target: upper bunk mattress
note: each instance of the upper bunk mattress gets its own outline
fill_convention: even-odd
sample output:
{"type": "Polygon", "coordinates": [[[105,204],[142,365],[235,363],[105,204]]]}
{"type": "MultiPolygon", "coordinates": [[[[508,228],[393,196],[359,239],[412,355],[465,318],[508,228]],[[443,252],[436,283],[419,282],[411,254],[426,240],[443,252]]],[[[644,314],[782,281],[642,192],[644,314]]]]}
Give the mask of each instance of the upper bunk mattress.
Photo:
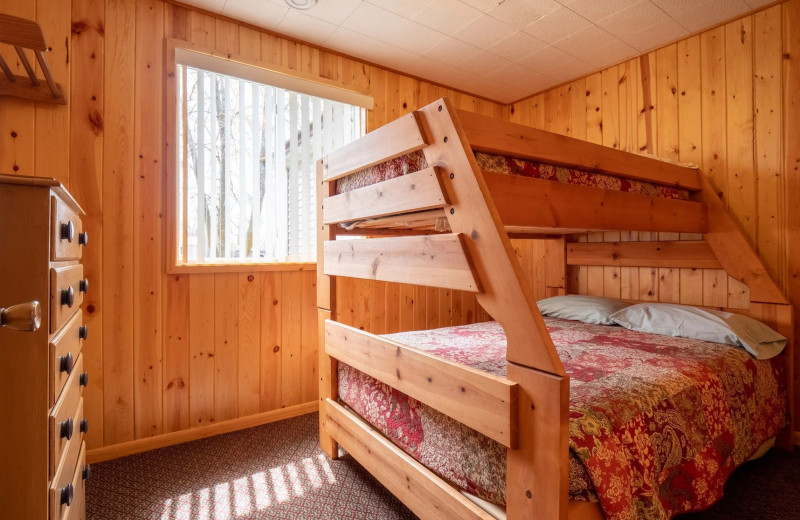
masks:
{"type": "MultiPolygon", "coordinates": [[[[546,324],[570,379],[570,499],[599,501],[607,519],[665,519],[679,513],[707,508],[722,497],[723,484],[735,468],[752,456],[764,441],[775,436],[786,423],[786,396],[783,381],[783,359],[757,361],[741,348],[695,340],[642,333],[615,326],[595,325],[544,317],[546,324]]],[[[339,392],[341,400],[414,458],[457,487],[494,503],[505,504],[506,450],[502,445],[347,365],[339,363],[339,392]]],[[[503,329],[495,321],[470,325],[386,335],[391,339],[499,376],[506,376],[506,339],[503,329]]]]}
{"type": "MultiPolygon", "coordinates": [[[[617,177],[612,175],[517,158],[477,152],[475,158],[482,172],[508,174],[619,191],[628,192],[663,198],[689,200],[689,191],[636,180],[617,177]]],[[[340,194],[423,169],[428,167],[423,152],[417,151],[351,174],[336,181],[336,193],[340,194]]]]}

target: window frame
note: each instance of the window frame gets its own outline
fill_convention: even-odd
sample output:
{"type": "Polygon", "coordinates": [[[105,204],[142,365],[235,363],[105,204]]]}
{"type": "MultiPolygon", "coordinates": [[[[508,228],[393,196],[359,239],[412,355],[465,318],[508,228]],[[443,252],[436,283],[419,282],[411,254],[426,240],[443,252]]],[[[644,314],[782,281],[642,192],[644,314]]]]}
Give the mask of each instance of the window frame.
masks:
{"type": "Polygon", "coordinates": [[[178,104],[177,67],[179,63],[295,91],[357,105],[371,111],[374,101],[367,89],[361,91],[335,81],[290,69],[285,67],[220,51],[169,37],[165,43],[165,139],[164,146],[165,168],[165,199],[163,203],[166,229],[164,234],[166,274],[254,272],[259,271],[307,271],[316,269],[316,262],[244,262],[236,261],[221,263],[210,262],[185,264],[179,261],[178,254],[178,174],[177,141],[178,137],[177,110],[178,104]]]}

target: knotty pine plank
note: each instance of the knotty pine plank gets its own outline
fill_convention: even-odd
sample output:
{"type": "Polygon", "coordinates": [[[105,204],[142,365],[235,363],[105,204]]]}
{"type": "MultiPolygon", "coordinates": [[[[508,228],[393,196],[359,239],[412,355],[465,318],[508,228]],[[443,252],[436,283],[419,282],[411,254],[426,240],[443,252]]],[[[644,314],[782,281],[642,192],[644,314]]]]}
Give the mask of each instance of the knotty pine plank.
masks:
{"type": "Polygon", "coordinates": [[[677,43],[678,73],[678,139],[679,155],[678,159],[682,162],[691,162],[699,165],[702,160],[701,79],[701,69],[700,36],[694,36],[677,43]]]}
{"type": "Polygon", "coordinates": [[[656,152],[657,156],[667,158],[675,161],[679,160],[678,109],[678,80],[677,45],[673,44],[658,50],[655,54],[656,58],[655,98],[658,109],[653,120],[655,125],[654,132],[657,136],[657,143],[656,152]]]}
{"type": "Polygon", "coordinates": [[[188,309],[190,309],[190,284],[188,275],[168,275],[164,277],[163,306],[164,311],[163,315],[164,341],[162,371],[163,389],[162,393],[163,407],[163,415],[162,426],[165,433],[188,429],[191,425],[189,399],[190,369],[190,322],[188,309]]]}
{"type": "MultiPolygon", "coordinates": [[[[261,284],[260,349],[260,377],[261,411],[265,412],[281,408],[282,384],[282,364],[283,350],[282,346],[283,326],[283,274],[279,272],[258,273],[262,277],[261,284]]],[[[337,297],[342,292],[337,290],[337,297]]]]}
{"type": "MultiPolygon", "coordinates": [[[[55,177],[69,189],[69,161],[70,145],[70,108],[48,103],[35,103],[34,136],[34,163],[37,176],[55,177]]],[[[70,99],[70,66],[68,58],[69,52],[68,46],[71,30],[71,0],[38,0],[35,20],[40,26],[48,46],[47,59],[48,65],[54,80],[60,85],[66,99],[70,99]]],[[[37,63],[35,69],[39,78],[45,78],[37,63]]]]}
{"type": "MultiPolygon", "coordinates": [[[[87,444],[91,448],[133,439],[133,393],[126,393],[113,401],[104,397],[105,372],[104,351],[114,347],[103,343],[103,299],[102,295],[103,207],[104,83],[105,52],[104,47],[105,19],[105,3],[101,0],[74,0],[72,6],[72,33],[70,42],[71,86],[69,105],[71,113],[70,128],[69,184],[71,193],[87,213],[82,222],[89,236],[89,244],[83,256],[84,275],[96,289],[84,296],[84,322],[91,333],[83,345],[84,367],[92,376],[91,383],[84,392],[85,415],[92,425],[86,437],[87,444]]],[[[132,373],[125,373],[123,377],[132,377],[132,373]]]]}
{"type": "Polygon", "coordinates": [[[163,48],[161,40],[164,21],[164,3],[158,0],[136,1],[135,155],[134,206],[134,390],[135,438],[148,437],[162,433],[161,365],[163,336],[161,326],[162,304],[161,291],[161,264],[163,256],[162,224],[159,212],[152,209],[162,207],[162,160],[163,148],[162,125],[163,121],[161,72],[163,68],[163,48]]]}
{"type": "MultiPolygon", "coordinates": [[[[134,376],[131,369],[134,365],[134,316],[136,312],[134,294],[134,200],[133,194],[136,115],[135,110],[135,26],[136,8],[133,3],[107,5],[105,16],[105,26],[108,31],[104,50],[109,54],[104,70],[104,84],[116,80],[120,82],[119,88],[108,91],[104,100],[104,117],[120,122],[105,129],[103,148],[103,179],[102,206],[108,208],[103,219],[102,264],[103,284],[97,287],[102,293],[105,304],[103,311],[103,369],[106,377],[103,388],[103,399],[110,419],[108,433],[111,444],[135,438],[134,419],[134,376]]],[[[91,413],[91,406],[85,406],[86,413],[91,413]]],[[[96,331],[89,329],[90,336],[96,331]]]]}
{"type": "MultiPolygon", "coordinates": [[[[36,175],[35,155],[36,145],[35,130],[35,105],[28,100],[10,97],[1,97],[0,102],[0,171],[11,174],[31,176],[36,175]]],[[[27,19],[36,19],[36,2],[3,2],[2,13],[27,19]]],[[[13,48],[3,43],[0,47],[0,53],[8,66],[14,74],[27,77],[27,73],[13,48]]],[[[26,52],[30,63],[35,63],[32,52],[26,52]]]]}
{"type": "Polygon", "coordinates": [[[261,370],[261,341],[260,334],[262,315],[262,285],[263,277],[256,273],[243,272],[238,274],[238,294],[237,299],[238,313],[237,402],[237,417],[261,412],[261,388],[260,384],[261,370]]]}
{"type": "Polygon", "coordinates": [[[725,53],[727,57],[725,71],[726,75],[727,149],[728,186],[727,199],[729,208],[749,239],[751,244],[755,244],[756,222],[756,200],[753,139],[753,58],[752,17],[746,17],[725,25],[725,53]]]}
{"type": "Polygon", "coordinates": [[[219,273],[214,275],[214,392],[214,419],[218,422],[235,418],[237,414],[238,348],[238,301],[239,297],[238,274],[234,273],[219,273]]]}
{"type": "Polygon", "coordinates": [[[192,427],[206,425],[214,422],[215,418],[215,332],[215,274],[191,274],[189,278],[189,322],[190,338],[189,351],[190,355],[189,374],[190,422],[192,427]]]}
{"type": "Polygon", "coordinates": [[[726,128],[727,124],[725,78],[726,59],[725,52],[725,28],[721,27],[701,34],[701,114],[703,123],[702,130],[702,173],[710,179],[711,183],[726,203],[728,190],[726,158],[726,128]]]}
{"type": "Polygon", "coordinates": [[[753,67],[754,77],[753,98],[755,117],[755,158],[757,194],[757,217],[756,242],[758,253],[765,262],[772,276],[782,288],[786,291],[786,174],[783,170],[781,161],[782,143],[780,138],[783,124],[781,83],[782,77],[781,6],[776,6],[753,15],[753,67]]]}
{"type": "Polygon", "coordinates": [[[319,384],[318,371],[318,318],[316,302],[316,271],[306,271],[301,273],[302,301],[301,326],[301,370],[300,374],[301,390],[301,403],[316,401],[318,397],[318,388],[319,384]]]}
{"type": "Polygon", "coordinates": [[[210,16],[206,15],[194,10],[189,10],[189,41],[194,44],[210,48],[214,48],[216,43],[216,19],[210,16]]]}
{"type": "Polygon", "coordinates": [[[302,336],[301,331],[297,324],[302,324],[302,272],[282,272],[281,293],[282,304],[281,357],[281,407],[301,404],[302,396],[301,379],[298,375],[302,370],[302,336]]]}

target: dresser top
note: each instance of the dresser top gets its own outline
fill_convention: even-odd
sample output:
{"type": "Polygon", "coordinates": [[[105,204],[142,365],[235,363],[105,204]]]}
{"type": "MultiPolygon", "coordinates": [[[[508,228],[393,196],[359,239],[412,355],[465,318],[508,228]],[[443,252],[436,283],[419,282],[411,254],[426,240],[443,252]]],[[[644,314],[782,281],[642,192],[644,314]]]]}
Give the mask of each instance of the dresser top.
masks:
{"type": "Polygon", "coordinates": [[[68,204],[81,215],[85,215],[84,211],[78,203],[60,182],[54,178],[4,174],[0,173],[0,185],[4,184],[21,185],[44,187],[50,187],[68,204]]]}

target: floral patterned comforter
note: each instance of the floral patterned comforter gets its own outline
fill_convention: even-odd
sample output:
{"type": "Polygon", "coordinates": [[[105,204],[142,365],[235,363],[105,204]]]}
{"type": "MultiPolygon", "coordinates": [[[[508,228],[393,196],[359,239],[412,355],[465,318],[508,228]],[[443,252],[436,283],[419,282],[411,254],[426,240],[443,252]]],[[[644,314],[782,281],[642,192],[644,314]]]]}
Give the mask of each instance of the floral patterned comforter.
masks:
{"type": "MultiPolygon", "coordinates": [[[[721,497],[724,482],[737,466],[748,459],[764,441],[776,435],[787,421],[782,357],[766,361],[754,360],[744,349],[702,341],[641,333],[623,328],[544,318],[570,379],[570,499],[599,501],[608,519],[665,519],[679,513],[707,508],[721,497]]],[[[505,504],[505,447],[415,400],[342,363],[338,366],[340,399],[417,460],[459,488],[496,503],[505,504]]],[[[506,376],[506,338],[496,321],[441,329],[392,334],[391,339],[500,376],[506,376]]]]}
{"type": "MultiPolygon", "coordinates": [[[[629,192],[664,198],[688,200],[689,195],[688,191],[672,187],[658,185],[646,182],[621,178],[606,174],[559,166],[534,161],[478,152],[475,157],[479,167],[485,172],[508,174],[620,191],[629,192]]],[[[427,168],[427,164],[422,151],[417,151],[371,167],[360,171],[338,180],[336,187],[337,193],[342,193],[427,168]]]]}

